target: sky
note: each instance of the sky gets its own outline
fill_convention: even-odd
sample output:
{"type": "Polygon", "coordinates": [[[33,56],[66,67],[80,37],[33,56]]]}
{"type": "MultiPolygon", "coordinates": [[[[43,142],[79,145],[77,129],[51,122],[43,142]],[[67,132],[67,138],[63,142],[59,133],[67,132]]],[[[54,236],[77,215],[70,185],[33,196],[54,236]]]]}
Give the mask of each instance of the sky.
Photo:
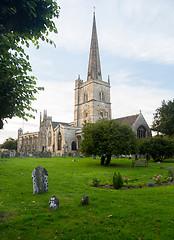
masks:
{"type": "Polygon", "coordinates": [[[3,130],[0,130],[0,143],[10,137],[17,138],[17,132],[20,127],[25,132],[34,132],[39,130],[39,119],[40,113],[47,109],[47,114],[52,117],[53,121],[62,122],[73,122],[74,118],[74,92],[75,82],[79,74],[85,82],[87,79],[87,75],[94,6],[95,11],[101,66],[103,81],[107,81],[109,74],[111,85],[111,97],[112,119],[137,114],[141,111],[150,127],[151,126],[156,109],[160,107],[163,100],[172,100],[174,96],[174,0],[168,0],[82,0],[59,0],[57,4],[61,7],[59,19],[55,19],[55,23],[58,30],[58,34],[50,34],[50,38],[56,43],[56,49],[51,45],[41,41],[39,50],[30,44],[30,48],[25,50],[29,55],[33,71],[31,74],[38,78],[37,85],[45,88],[45,90],[36,95],[37,101],[34,101],[32,106],[36,109],[35,119],[31,119],[27,122],[22,119],[15,117],[11,119],[7,119],[3,130]]]}

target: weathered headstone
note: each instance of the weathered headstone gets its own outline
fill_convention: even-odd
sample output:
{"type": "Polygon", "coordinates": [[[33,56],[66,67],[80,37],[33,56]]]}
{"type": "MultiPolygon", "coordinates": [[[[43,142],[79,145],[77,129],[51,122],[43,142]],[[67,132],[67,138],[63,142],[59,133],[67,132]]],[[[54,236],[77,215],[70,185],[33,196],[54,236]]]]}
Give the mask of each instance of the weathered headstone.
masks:
{"type": "Polygon", "coordinates": [[[89,197],[86,195],[82,198],[81,203],[82,206],[85,205],[89,204],[89,197]]]}
{"type": "Polygon", "coordinates": [[[36,194],[47,192],[48,192],[48,174],[47,170],[43,167],[41,166],[39,166],[35,168],[32,173],[33,183],[33,193],[36,194]]]}
{"type": "Polygon", "coordinates": [[[49,206],[51,210],[57,210],[55,209],[60,208],[59,201],[57,197],[56,196],[52,196],[49,201],[49,206]]]}
{"type": "Polygon", "coordinates": [[[75,158],[75,154],[73,155],[74,159],[71,161],[76,161],[75,158]]]}

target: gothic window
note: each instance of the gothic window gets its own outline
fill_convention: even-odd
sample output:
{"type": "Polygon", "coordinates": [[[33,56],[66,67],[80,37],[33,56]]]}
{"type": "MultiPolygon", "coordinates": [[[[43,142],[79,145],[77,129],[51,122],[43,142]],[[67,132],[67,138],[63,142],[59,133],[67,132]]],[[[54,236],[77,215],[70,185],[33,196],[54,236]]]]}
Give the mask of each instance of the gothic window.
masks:
{"type": "Polygon", "coordinates": [[[146,136],[146,129],[142,126],[140,126],[137,130],[137,137],[140,138],[145,138],[146,136]]]}
{"type": "Polygon", "coordinates": [[[103,92],[100,92],[99,95],[99,99],[100,101],[104,101],[104,96],[103,92]]]}
{"type": "Polygon", "coordinates": [[[61,150],[62,141],[62,137],[60,131],[58,134],[58,150],[61,150]]]}
{"type": "Polygon", "coordinates": [[[34,135],[33,140],[33,150],[37,149],[36,148],[36,137],[34,135]]]}
{"type": "Polygon", "coordinates": [[[48,136],[48,145],[50,148],[51,144],[51,140],[52,136],[51,131],[49,131],[48,136]]]}
{"type": "Polygon", "coordinates": [[[29,149],[31,152],[32,148],[32,136],[30,136],[29,139],[29,149]]]}
{"type": "Polygon", "coordinates": [[[74,150],[75,152],[76,148],[76,142],[74,140],[71,145],[72,150],[74,150]]]}
{"type": "Polygon", "coordinates": [[[88,94],[86,93],[84,93],[84,102],[87,102],[88,100],[88,94]]]}

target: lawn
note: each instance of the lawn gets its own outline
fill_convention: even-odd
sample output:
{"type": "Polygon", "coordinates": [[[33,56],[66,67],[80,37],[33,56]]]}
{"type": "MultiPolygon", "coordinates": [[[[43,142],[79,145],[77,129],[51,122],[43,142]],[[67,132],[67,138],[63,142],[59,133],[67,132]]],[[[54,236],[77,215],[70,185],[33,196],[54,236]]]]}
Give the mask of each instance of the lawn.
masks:
{"type": "Polygon", "coordinates": [[[110,167],[100,166],[100,160],[91,158],[77,158],[74,163],[72,157],[60,158],[62,157],[55,157],[47,159],[30,157],[22,159],[18,158],[9,159],[0,161],[0,239],[19,239],[24,240],[43,239],[89,240],[87,239],[106,240],[116,239],[127,240],[140,239],[144,240],[159,239],[164,240],[173,239],[174,233],[174,185],[166,186],[148,187],[144,187],[147,183],[153,181],[152,176],[161,174],[165,182],[167,178],[167,168],[174,167],[174,160],[169,160],[159,164],[151,161],[148,167],[139,166],[132,168],[130,159],[112,159],[110,167]],[[48,179],[49,193],[45,193],[36,195],[33,194],[32,173],[33,169],[40,165],[45,167],[48,172],[48,179]],[[126,190],[122,190],[104,189],[92,187],[93,179],[96,178],[101,180],[100,185],[112,184],[112,177],[114,172],[120,172],[122,176],[130,179],[129,186],[137,186],[139,187],[126,190]],[[55,211],[49,210],[49,198],[54,195],[58,197],[60,204],[60,208],[55,211]],[[81,206],[80,201],[86,193],[89,197],[89,205],[81,206]]]}

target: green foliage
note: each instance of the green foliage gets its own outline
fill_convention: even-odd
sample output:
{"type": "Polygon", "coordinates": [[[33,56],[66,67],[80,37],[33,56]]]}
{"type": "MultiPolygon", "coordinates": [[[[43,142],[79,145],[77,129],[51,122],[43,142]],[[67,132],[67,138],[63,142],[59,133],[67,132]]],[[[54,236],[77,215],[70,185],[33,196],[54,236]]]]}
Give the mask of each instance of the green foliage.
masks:
{"type": "Polygon", "coordinates": [[[168,180],[170,181],[174,181],[174,168],[169,168],[168,171],[168,180]]]}
{"type": "Polygon", "coordinates": [[[123,187],[123,181],[122,177],[120,173],[116,174],[118,173],[114,172],[113,179],[113,185],[115,189],[119,189],[119,188],[123,187]]]}
{"type": "Polygon", "coordinates": [[[168,135],[169,137],[174,136],[174,98],[173,101],[164,101],[163,100],[162,105],[160,108],[156,109],[156,112],[154,116],[154,122],[153,120],[152,130],[155,131],[159,132],[165,135],[168,135]]]}
{"type": "Polygon", "coordinates": [[[0,33],[6,34],[13,32],[22,38],[22,44],[28,39],[33,40],[36,45],[39,38],[46,40],[45,36],[49,35],[49,32],[53,32],[57,33],[57,31],[53,18],[57,18],[59,15],[59,8],[55,0],[17,0],[19,1],[11,0],[1,0],[0,5],[0,25],[1,29],[0,33]]]}
{"type": "Polygon", "coordinates": [[[93,186],[95,187],[99,186],[99,185],[101,181],[102,180],[100,180],[96,178],[94,178],[93,181],[93,186]]]}
{"type": "Polygon", "coordinates": [[[22,0],[16,1],[12,0],[2,0],[0,3],[0,130],[3,126],[2,119],[10,118],[17,116],[26,120],[28,116],[35,118],[31,112],[37,111],[31,107],[32,100],[36,100],[35,95],[39,91],[44,89],[36,86],[36,77],[28,75],[32,70],[29,61],[29,56],[24,51],[21,45],[25,44],[29,48],[29,39],[38,49],[39,45],[38,39],[40,39],[53,44],[53,42],[47,38],[49,32],[58,32],[52,19],[59,16],[59,8],[57,5],[56,1],[50,0],[39,0],[41,1],[33,0],[22,0]]]}
{"type": "Polygon", "coordinates": [[[165,159],[172,157],[174,154],[174,140],[166,138],[162,136],[156,136],[151,138],[142,140],[139,147],[140,153],[145,154],[150,154],[154,161],[159,162],[157,161],[162,161],[165,159]]]}
{"type": "Polygon", "coordinates": [[[12,138],[8,138],[8,140],[7,138],[1,146],[1,149],[7,149],[12,150],[13,149],[17,150],[17,140],[16,140],[12,138]]]}
{"type": "Polygon", "coordinates": [[[103,156],[103,155],[107,156],[107,165],[109,164],[111,157],[112,154],[116,155],[125,154],[129,154],[135,152],[136,152],[136,147],[137,145],[136,138],[135,134],[129,126],[118,123],[117,123],[113,120],[109,120],[104,118],[94,123],[86,123],[83,127],[83,138],[80,151],[84,154],[88,156],[93,154],[96,155],[103,156]]]}
{"type": "MultiPolygon", "coordinates": [[[[161,173],[167,178],[167,169],[160,169],[157,163],[149,161],[149,168],[132,168],[130,160],[126,158],[122,159],[112,159],[113,165],[104,168],[97,164],[100,159],[86,158],[82,158],[75,162],[72,161],[74,157],[66,157],[66,161],[61,157],[57,156],[49,159],[28,157],[26,158],[13,158],[6,161],[0,161],[0,202],[1,206],[0,217],[0,239],[26,239],[24,240],[39,239],[45,240],[52,239],[70,239],[114,240],[118,239],[133,240],[140,238],[144,240],[156,239],[161,240],[172,240],[174,231],[173,226],[173,217],[174,207],[172,194],[174,190],[174,185],[156,187],[154,188],[141,188],[125,190],[119,190],[95,188],[90,186],[92,179],[96,177],[101,180],[103,184],[108,184],[108,181],[115,171],[130,177],[132,186],[136,186],[138,182],[147,183],[152,175],[161,173]],[[45,167],[49,174],[48,181],[49,193],[39,194],[33,194],[31,172],[39,165],[45,167]],[[48,201],[54,195],[58,197],[60,204],[60,208],[55,211],[50,211],[48,201]],[[88,195],[90,200],[88,205],[81,207],[79,203],[83,195],[88,195]]],[[[163,167],[174,167],[174,160],[169,160],[159,165],[163,167]]]]}

